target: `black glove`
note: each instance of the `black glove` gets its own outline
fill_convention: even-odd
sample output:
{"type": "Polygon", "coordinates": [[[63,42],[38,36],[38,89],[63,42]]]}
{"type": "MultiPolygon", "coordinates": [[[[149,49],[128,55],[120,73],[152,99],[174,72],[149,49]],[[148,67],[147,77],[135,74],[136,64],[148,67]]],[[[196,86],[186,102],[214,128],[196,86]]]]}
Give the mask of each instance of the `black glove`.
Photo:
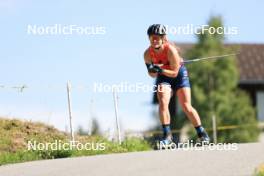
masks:
{"type": "Polygon", "coordinates": [[[148,72],[154,73],[152,72],[154,72],[153,68],[154,66],[155,65],[151,64],[146,63],[146,65],[148,72]]]}
{"type": "Polygon", "coordinates": [[[156,72],[156,73],[160,73],[159,74],[163,72],[163,69],[156,65],[153,65],[153,66],[152,70],[156,72]]]}
{"type": "Polygon", "coordinates": [[[162,70],[159,66],[152,64],[150,64],[146,63],[146,66],[148,70],[148,72],[153,73],[162,73],[163,72],[163,68],[162,70]]]}

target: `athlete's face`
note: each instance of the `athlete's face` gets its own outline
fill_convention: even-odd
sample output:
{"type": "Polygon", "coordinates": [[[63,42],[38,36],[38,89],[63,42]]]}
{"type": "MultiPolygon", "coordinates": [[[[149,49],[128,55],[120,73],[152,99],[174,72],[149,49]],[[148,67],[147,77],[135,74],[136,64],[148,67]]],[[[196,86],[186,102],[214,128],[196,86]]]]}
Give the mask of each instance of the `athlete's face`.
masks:
{"type": "Polygon", "coordinates": [[[151,46],[151,47],[156,48],[160,48],[162,46],[163,42],[163,36],[155,35],[151,35],[149,38],[151,46]]]}

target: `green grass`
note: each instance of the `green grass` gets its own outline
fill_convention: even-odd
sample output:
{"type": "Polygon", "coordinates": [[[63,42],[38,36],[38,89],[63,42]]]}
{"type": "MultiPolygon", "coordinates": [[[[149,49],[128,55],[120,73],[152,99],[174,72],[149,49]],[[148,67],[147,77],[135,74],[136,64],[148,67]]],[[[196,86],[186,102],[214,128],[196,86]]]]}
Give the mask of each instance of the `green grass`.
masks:
{"type": "Polygon", "coordinates": [[[14,153],[4,152],[6,153],[1,153],[0,160],[1,165],[6,164],[22,162],[29,161],[38,160],[42,159],[38,154],[38,153],[30,151],[22,152],[24,151],[18,151],[14,153]]]}
{"type": "Polygon", "coordinates": [[[264,176],[264,164],[260,164],[262,165],[259,165],[259,167],[255,169],[254,176],[264,176]]]}
{"type": "Polygon", "coordinates": [[[105,143],[105,150],[75,150],[77,149],[71,150],[47,150],[35,151],[21,150],[14,152],[4,152],[0,154],[0,165],[14,163],[29,161],[47,159],[51,159],[62,158],[71,157],[86,156],[102,154],[131,152],[140,151],[152,150],[149,144],[143,140],[142,139],[132,138],[126,139],[120,146],[118,143],[114,142],[110,142],[101,137],[96,137],[101,140],[95,141],[94,142],[94,143],[98,142],[103,143],[105,143]]]}
{"type": "Polygon", "coordinates": [[[97,137],[97,141],[96,139],[95,142],[100,143],[105,143],[105,150],[73,150],[72,156],[84,156],[102,154],[117,153],[132,152],[139,151],[143,151],[152,150],[150,144],[145,141],[141,139],[135,138],[128,138],[123,141],[121,145],[120,145],[116,142],[111,142],[106,140],[101,137],[97,137]]]}
{"type": "Polygon", "coordinates": [[[30,161],[46,159],[50,159],[71,157],[86,156],[102,154],[117,153],[130,152],[151,150],[152,149],[149,143],[142,139],[136,138],[128,138],[123,141],[121,145],[115,142],[111,142],[100,136],[76,136],[76,140],[83,144],[87,143],[92,144],[97,144],[104,143],[104,150],[96,150],[95,147],[90,150],[79,150],[75,149],[71,150],[28,150],[27,145],[28,141],[35,141],[38,143],[51,143],[55,141],[62,141],[63,143],[68,142],[68,135],[58,130],[51,126],[46,125],[42,123],[35,123],[26,121],[22,121],[14,119],[12,120],[0,118],[0,165],[14,163],[30,161]]]}

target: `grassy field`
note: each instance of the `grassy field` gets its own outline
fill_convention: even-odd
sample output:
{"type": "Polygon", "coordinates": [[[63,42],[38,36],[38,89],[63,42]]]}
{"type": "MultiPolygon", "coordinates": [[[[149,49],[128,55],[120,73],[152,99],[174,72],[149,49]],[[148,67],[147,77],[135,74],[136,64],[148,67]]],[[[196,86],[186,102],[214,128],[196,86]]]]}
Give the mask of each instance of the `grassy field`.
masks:
{"type": "Polygon", "coordinates": [[[63,143],[69,143],[69,137],[67,133],[62,132],[51,126],[45,125],[47,124],[19,120],[15,119],[9,120],[11,119],[0,118],[0,165],[11,163],[15,163],[35,160],[50,159],[70,157],[83,156],[95,155],[100,154],[117,153],[139,151],[151,150],[151,146],[145,141],[141,139],[135,138],[131,138],[125,139],[123,143],[120,146],[118,143],[109,141],[104,138],[100,136],[76,136],[76,140],[83,144],[87,143],[92,144],[104,143],[104,150],[79,150],[75,149],[71,150],[53,150],[49,148],[48,150],[28,150],[28,141],[35,141],[38,143],[54,143],[54,141],[60,141],[63,143]]]}

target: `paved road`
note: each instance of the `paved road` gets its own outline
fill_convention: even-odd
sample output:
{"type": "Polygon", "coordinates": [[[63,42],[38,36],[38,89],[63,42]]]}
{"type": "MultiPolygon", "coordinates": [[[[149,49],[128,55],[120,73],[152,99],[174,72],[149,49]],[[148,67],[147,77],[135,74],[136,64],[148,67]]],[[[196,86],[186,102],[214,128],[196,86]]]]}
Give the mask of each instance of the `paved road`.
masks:
{"type": "Polygon", "coordinates": [[[136,152],[134,153],[116,154],[102,155],[86,157],[73,158],[50,160],[39,161],[17,164],[1,166],[0,169],[0,176],[155,176],[178,175],[183,176],[187,175],[206,176],[241,176],[252,175],[255,167],[264,162],[264,143],[252,143],[250,144],[239,144],[237,151],[218,151],[214,150],[198,151],[169,150],[163,151],[136,152]]]}

